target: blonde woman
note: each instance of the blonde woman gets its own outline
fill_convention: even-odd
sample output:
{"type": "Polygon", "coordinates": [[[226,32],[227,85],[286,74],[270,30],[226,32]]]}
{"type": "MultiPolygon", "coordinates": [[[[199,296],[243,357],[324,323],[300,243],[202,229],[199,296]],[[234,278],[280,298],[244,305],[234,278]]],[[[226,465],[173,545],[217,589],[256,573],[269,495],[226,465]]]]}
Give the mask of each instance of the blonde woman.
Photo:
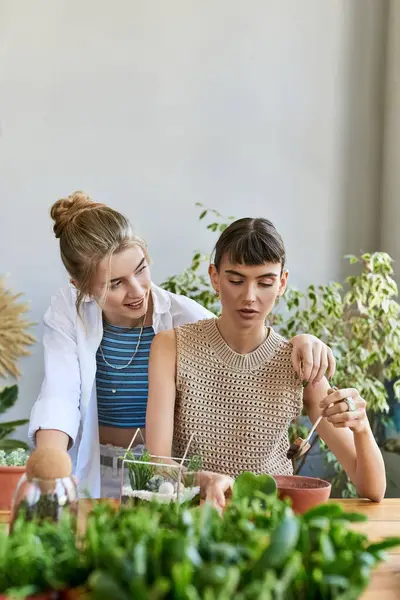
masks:
{"type": "MultiPolygon", "coordinates": [[[[82,192],[75,192],[67,198],[57,201],[51,209],[55,235],[59,240],[62,259],[71,282],[54,297],[44,319],[45,374],[40,394],[32,409],[29,431],[30,440],[38,446],[53,446],[70,450],[81,493],[88,493],[93,497],[117,497],[119,493],[118,457],[128,445],[136,428],[141,427],[145,437],[145,419],[147,403],[149,352],[153,337],[157,333],[214,316],[193,300],[163,290],[151,281],[149,254],[145,242],[135,235],[129,222],[122,214],[103,204],[94,202],[82,192]]],[[[319,381],[327,369],[334,372],[334,360],[329,349],[313,336],[301,335],[293,339],[292,365],[298,370],[302,361],[305,379],[319,381]]]]}

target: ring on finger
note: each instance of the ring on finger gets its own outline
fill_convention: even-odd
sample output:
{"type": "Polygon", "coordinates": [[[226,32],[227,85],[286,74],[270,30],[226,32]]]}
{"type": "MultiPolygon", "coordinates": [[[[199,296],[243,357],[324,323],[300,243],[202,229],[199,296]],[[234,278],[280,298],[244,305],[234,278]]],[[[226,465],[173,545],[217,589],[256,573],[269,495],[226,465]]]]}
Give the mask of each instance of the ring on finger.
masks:
{"type": "Polygon", "coordinates": [[[344,401],[347,405],[349,413],[350,412],[355,412],[357,407],[356,406],[355,401],[350,397],[346,398],[345,397],[344,401]]]}

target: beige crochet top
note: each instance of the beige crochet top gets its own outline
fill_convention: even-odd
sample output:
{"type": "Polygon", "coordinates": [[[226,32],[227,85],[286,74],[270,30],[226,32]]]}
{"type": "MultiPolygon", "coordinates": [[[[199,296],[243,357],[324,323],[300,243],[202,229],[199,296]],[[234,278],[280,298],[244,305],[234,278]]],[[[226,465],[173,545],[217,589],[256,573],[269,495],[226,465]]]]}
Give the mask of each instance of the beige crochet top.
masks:
{"type": "Polygon", "coordinates": [[[174,425],[173,456],[182,457],[193,432],[194,438],[188,454],[198,453],[202,456],[204,469],[235,476],[245,470],[257,473],[292,474],[292,465],[286,454],[289,447],[288,430],[291,421],[301,414],[302,406],[302,386],[293,369],[291,362],[292,345],[270,328],[266,341],[254,351],[244,355],[236,353],[226,343],[219,332],[216,319],[208,319],[176,328],[177,348],[177,388],[174,425]]]}

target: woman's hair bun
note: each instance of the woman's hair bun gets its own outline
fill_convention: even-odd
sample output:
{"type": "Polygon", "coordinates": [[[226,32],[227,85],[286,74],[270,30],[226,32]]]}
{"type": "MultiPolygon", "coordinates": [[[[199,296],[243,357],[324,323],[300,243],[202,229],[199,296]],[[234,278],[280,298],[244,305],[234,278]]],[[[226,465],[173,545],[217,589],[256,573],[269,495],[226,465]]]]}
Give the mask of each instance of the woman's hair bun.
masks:
{"type": "Polygon", "coordinates": [[[51,208],[50,215],[54,223],[53,228],[56,238],[60,238],[63,231],[67,224],[79,214],[84,211],[90,209],[100,206],[102,204],[93,202],[88,195],[80,191],[76,191],[66,198],[61,199],[55,202],[51,208]]]}

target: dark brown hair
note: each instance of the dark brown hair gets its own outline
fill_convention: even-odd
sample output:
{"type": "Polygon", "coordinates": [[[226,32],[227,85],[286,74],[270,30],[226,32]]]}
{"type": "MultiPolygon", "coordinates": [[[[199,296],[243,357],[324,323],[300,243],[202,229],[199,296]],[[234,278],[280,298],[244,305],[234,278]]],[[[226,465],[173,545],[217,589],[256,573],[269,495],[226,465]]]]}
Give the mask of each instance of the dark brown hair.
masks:
{"type": "Polygon", "coordinates": [[[248,218],[250,217],[237,220],[232,223],[223,231],[216,244],[214,251],[214,265],[218,271],[224,254],[228,254],[229,261],[234,264],[255,265],[260,265],[266,262],[276,263],[280,263],[283,269],[285,264],[286,256],[284,244],[282,238],[270,220],[262,218],[248,218]]]}

